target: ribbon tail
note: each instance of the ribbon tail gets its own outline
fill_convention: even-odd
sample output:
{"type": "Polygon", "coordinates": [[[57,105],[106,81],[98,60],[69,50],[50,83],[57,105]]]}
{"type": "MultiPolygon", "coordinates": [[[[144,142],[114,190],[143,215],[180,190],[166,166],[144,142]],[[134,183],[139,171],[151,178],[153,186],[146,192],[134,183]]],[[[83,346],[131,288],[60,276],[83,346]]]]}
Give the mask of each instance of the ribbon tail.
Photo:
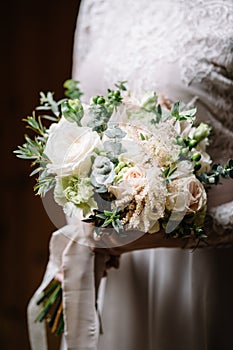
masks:
{"type": "Polygon", "coordinates": [[[64,252],[63,257],[63,272],[64,276],[63,285],[63,299],[64,307],[65,329],[65,335],[67,350],[97,350],[99,333],[99,320],[98,313],[96,309],[95,274],[95,253],[92,252],[89,247],[81,245],[75,241],[71,241],[64,252]]]}
{"type": "Polygon", "coordinates": [[[62,265],[63,271],[63,280],[62,284],[63,292],[63,313],[65,324],[65,339],[67,350],[97,350],[100,327],[99,316],[97,308],[97,293],[101,279],[103,275],[105,266],[105,259],[103,255],[96,254],[86,245],[77,242],[83,241],[83,237],[88,236],[93,232],[91,227],[79,221],[75,225],[67,225],[53,233],[50,242],[50,256],[46,271],[42,282],[30,301],[28,308],[28,319],[29,337],[32,350],[47,350],[46,327],[45,322],[35,322],[36,317],[41,312],[41,307],[37,305],[37,301],[42,295],[44,289],[59,270],[62,265]]]}
{"type": "Polygon", "coordinates": [[[47,350],[48,348],[47,343],[46,326],[45,322],[35,322],[36,317],[37,317],[41,310],[41,306],[36,303],[42,295],[44,289],[49,283],[58,271],[61,265],[62,254],[69,241],[69,239],[63,235],[63,231],[67,226],[58,230],[53,233],[50,242],[50,255],[49,259],[43,279],[41,284],[34,294],[29,302],[27,309],[27,315],[29,338],[30,344],[32,350],[47,350]]]}

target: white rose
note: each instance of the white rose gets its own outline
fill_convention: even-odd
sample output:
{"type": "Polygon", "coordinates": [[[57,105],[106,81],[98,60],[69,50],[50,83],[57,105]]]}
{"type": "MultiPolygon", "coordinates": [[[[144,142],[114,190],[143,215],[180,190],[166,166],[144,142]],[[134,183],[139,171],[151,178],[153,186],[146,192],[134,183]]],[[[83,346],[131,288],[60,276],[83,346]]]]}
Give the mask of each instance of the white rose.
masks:
{"type": "Polygon", "coordinates": [[[78,173],[87,174],[91,166],[91,155],[94,149],[100,147],[101,145],[100,139],[98,134],[87,127],[79,127],[74,123],[69,122],[64,118],[62,118],[58,123],[51,126],[49,130],[49,135],[44,152],[47,155],[51,162],[47,167],[50,172],[62,177],[69,175],[78,173]]]}
{"type": "Polygon", "coordinates": [[[166,206],[170,211],[190,213],[194,213],[198,211],[203,208],[206,204],[207,198],[206,192],[203,186],[199,180],[193,175],[185,178],[180,178],[175,180],[169,184],[168,188],[169,192],[167,200],[166,206]]]}

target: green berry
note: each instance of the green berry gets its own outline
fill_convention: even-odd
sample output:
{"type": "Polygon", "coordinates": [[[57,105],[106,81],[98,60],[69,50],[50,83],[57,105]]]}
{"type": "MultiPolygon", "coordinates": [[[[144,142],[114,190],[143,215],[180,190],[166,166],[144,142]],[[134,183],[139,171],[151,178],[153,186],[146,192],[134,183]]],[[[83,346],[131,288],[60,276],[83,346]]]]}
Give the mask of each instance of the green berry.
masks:
{"type": "Polygon", "coordinates": [[[97,100],[97,104],[104,104],[105,102],[105,101],[104,97],[100,96],[99,96],[97,100]]]}
{"type": "Polygon", "coordinates": [[[188,144],[189,144],[190,149],[196,146],[198,142],[197,140],[193,139],[191,140],[190,140],[188,144]]]}
{"type": "Polygon", "coordinates": [[[198,152],[196,152],[192,155],[191,160],[198,162],[201,158],[201,154],[198,152]]]}
{"type": "Polygon", "coordinates": [[[108,94],[109,99],[110,98],[114,96],[114,91],[109,91],[108,94]]]}
{"type": "Polygon", "coordinates": [[[120,95],[121,95],[119,90],[116,90],[114,93],[114,97],[120,97],[120,95]]]}
{"type": "Polygon", "coordinates": [[[195,171],[196,171],[200,170],[201,166],[201,163],[197,162],[194,167],[195,171]]]}
{"type": "Polygon", "coordinates": [[[99,96],[96,96],[92,98],[93,103],[96,104],[97,104],[97,99],[98,101],[99,96]]]}

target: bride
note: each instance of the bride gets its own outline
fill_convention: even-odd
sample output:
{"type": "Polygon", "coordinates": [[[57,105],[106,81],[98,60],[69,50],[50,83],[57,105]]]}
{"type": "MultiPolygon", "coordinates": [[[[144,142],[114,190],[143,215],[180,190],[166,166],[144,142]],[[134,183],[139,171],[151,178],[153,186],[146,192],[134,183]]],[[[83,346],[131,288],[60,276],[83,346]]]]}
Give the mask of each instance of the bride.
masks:
{"type": "MultiPolygon", "coordinates": [[[[181,100],[188,103],[193,98],[198,109],[198,116],[212,125],[214,136],[209,151],[215,162],[225,162],[232,156],[233,142],[233,7],[232,0],[120,0],[116,1],[98,0],[82,0],[75,35],[73,63],[73,77],[81,82],[86,97],[106,93],[107,88],[112,88],[115,82],[127,80],[129,89],[138,94],[144,90],[153,90],[166,96],[173,101],[181,100]]],[[[99,340],[99,350],[171,350],[227,350],[233,348],[232,331],[233,298],[232,259],[233,246],[225,247],[198,248],[193,252],[176,248],[148,248],[122,254],[119,269],[109,269],[107,280],[101,283],[100,298],[104,333],[99,340]]],[[[233,226],[233,206],[232,187],[225,183],[212,191],[209,210],[213,218],[213,226],[206,227],[209,233],[215,230],[220,235],[233,226]]]]}

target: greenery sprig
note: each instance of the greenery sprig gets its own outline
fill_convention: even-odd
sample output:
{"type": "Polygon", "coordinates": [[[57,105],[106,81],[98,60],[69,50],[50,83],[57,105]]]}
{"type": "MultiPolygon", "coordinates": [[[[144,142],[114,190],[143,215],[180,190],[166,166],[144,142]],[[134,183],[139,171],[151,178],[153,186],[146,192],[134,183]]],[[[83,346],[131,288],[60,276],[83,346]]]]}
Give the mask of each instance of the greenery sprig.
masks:
{"type": "Polygon", "coordinates": [[[120,230],[124,229],[123,228],[123,225],[121,221],[121,218],[122,212],[120,208],[116,208],[113,210],[106,210],[102,211],[98,210],[93,210],[93,214],[90,215],[87,219],[83,219],[82,221],[94,224],[95,231],[97,235],[101,235],[101,229],[104,228],[113,228],[116,233],[120,235],[121,235],[120,230]]]}
{"type": "Polygon", "coordinates": [[[233,159],[230,159],[226,165],[224,166],[223,166],[219,164],[213,164],[211,170],[208,174],[206,173],[201,173],[198,178],[199,178],[200,181],[206,185],[218,185],[220,182],[221,178],[232,178],[233,180],[233,159]]]}
{"type": "Polygon", "coordinates": [[[54,279],[53,278],[43,291],[43,296],[37,301],[37,305],[42,304],[42,309],[35,320],[35,322],[43,322],[45,319],[52,333],[56,335],[61,335],[64,331],[64,321],[63,312],[62,291],[62,287],[60,282],[54,279]]]}
{"type": "Polygon", "coordinates": [[[121,91],[126,91],[125,82],[117,82],[119,83],[114,85],[117,87],[117,90],[113,90],[109,89],[108,90],[107,96],[96,95],[92,98],[92,102],[89,108],[91,119],[87,125],[93,129],[91,130],[98,132],[102,136],[104,131],[108,128],[108,122],[114,110],[116,110],[118,106],[122,103],[122,99],[121,91]]]}
{"type": "Polygon", "coordinates": [[[48,136],[48,126],[44,124],[45,121],[55,123],[59,121],[62,115],[71,122],[75,122],[80,126],[80,121],[83,115],[83,108],[80,101],[76,99],[81,97],[82,93],[78,86],[79,82],[71,79],[64,83],[65,90],[65,95],[71,98],[76,98],[74,99],[62,99],[58,101],[55,100],[52,92],[45,93],[40,91],[40,106],[38,106],[33,110],[32,115],[22,120],[27,123],[26,128],[31,129],[36,135],[32,138],[26,134],[24,136],[25,142],[22,146],[18,146],[17,150],[13,151],[16,155],[19,158],[32,161],[31,166],[36,168],[31,172],[30,177],[38,174],[37,182],[34,188],[36,194],[43,196],[55,185],[55,177],[48,173],[47,168],[47,164],[50,162],[44,151],[48,136]],[[40,114],[38,116],[38,110],[40,114]]]}
{"type": "Polygon", "coordinates": [[[73,79],[69,79],[64,82],[63,86],[65,89],[65,93],[64,91],[65,96],[72,100],[75,99],[80,99],[83,94],[83,93],[79,87],[80,81],[78,81],[73,79]]]}

